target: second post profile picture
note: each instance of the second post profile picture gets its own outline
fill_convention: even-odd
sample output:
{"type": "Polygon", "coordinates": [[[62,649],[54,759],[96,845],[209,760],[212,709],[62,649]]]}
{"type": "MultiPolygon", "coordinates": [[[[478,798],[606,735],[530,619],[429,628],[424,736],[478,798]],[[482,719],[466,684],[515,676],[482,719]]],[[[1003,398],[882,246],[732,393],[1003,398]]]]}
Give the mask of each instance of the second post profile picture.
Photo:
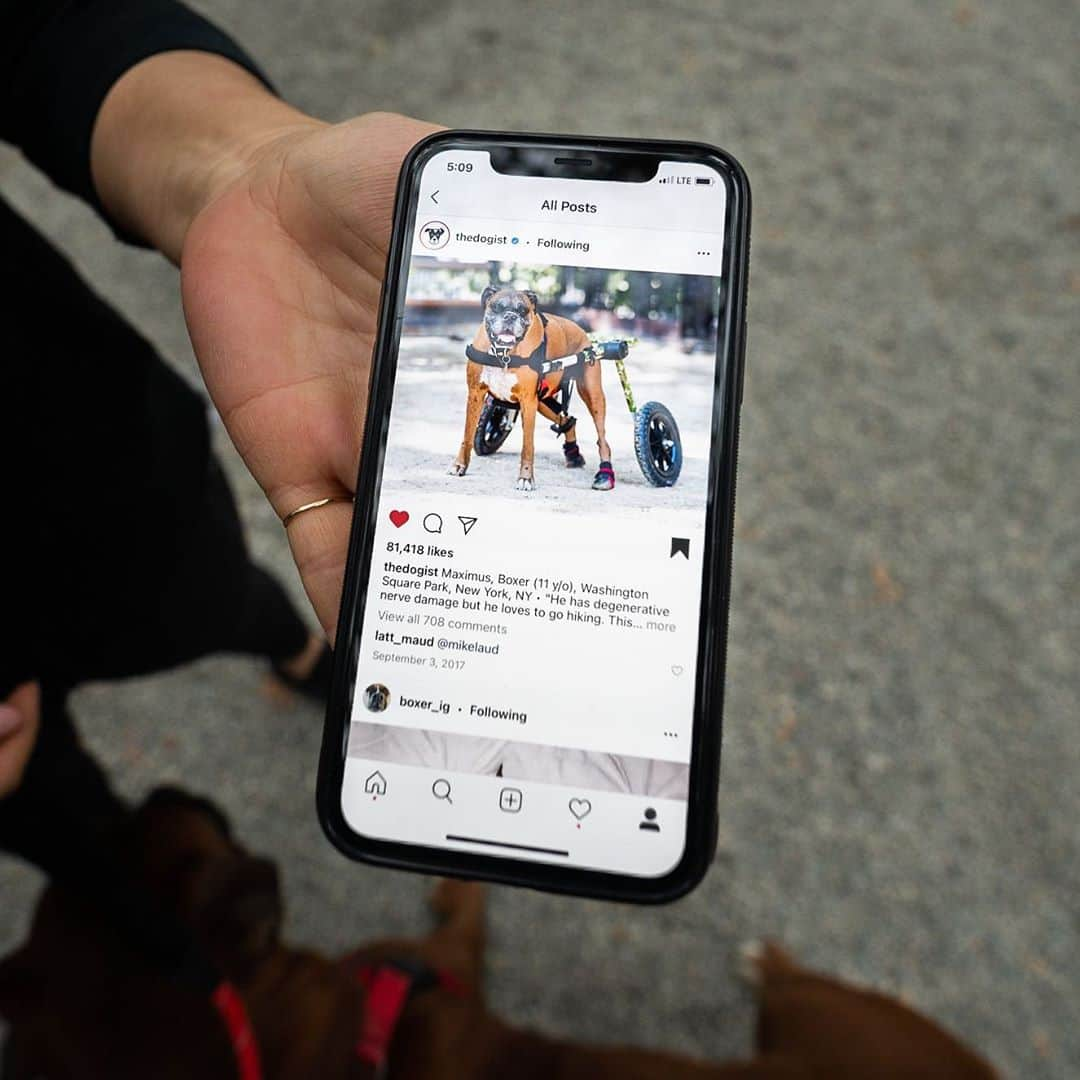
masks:
{"type": "Polygon", "coordinates": [[[384,684],[374,683],[367,686],[363,692],[363,698],[364,706],[371,712],[379,713],[386,710],[390,702],[390,692],[384,684]]]}

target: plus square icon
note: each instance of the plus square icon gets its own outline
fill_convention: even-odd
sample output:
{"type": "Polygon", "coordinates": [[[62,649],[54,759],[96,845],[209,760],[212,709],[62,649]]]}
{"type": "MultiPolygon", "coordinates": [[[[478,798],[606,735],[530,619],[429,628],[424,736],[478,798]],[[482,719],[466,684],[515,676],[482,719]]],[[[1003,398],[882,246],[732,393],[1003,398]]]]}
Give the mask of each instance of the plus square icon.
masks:
{"type": "Polygon", "coordinates": [[[500,809],[505,812],[511,813],[515,813],[519,812],[522,806],[523,798],[520,790],[513,788],[503,788],[500,793],[499,802],[500,809]]]}

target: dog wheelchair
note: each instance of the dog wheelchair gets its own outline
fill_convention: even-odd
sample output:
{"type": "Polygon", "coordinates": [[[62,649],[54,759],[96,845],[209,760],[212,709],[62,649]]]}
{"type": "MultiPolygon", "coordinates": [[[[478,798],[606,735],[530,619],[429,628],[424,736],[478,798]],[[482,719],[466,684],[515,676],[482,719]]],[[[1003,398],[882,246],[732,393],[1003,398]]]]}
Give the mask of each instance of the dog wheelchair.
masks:
{"type": "MultiPolygon", "coordinates": [[[[564,376],[557,391],[539,400],[559,418],[550,427],[557,436],[563,434],[576,423],[568,410],[581,365],[606,360],[614,360],[628,409],[633,419],[635,455],[645,479],[655,487],[672,487],[678,480],[683,460],[681,440],[677,424],[671,412],[660,402],[650,401],[637,408],[624,362],[637,338],[609,340],[593,340],[591,346],[567,357],[545,360],[541,366],[540,375],[562,370],[564,376]]],[[[488,393],[481,411],[473,441],[473,448],[478,455],[487,456],[499,450],[514,427],[519,411],[519,405],[495,397],[488,393]]]]}

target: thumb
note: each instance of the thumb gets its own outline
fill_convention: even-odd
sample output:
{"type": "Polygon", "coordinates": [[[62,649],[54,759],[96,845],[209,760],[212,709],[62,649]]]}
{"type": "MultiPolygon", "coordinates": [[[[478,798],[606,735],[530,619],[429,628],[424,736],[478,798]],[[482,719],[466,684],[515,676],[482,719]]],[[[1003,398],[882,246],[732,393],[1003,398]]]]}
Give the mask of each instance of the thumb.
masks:
{"type": "Polygon", "coordinates": [[[329,642],[333,646],[336,633],[353,508],[350,503],[331,503],[299,515],[290,522],[287,532],[291,549],[305,589],[329,642]]]}

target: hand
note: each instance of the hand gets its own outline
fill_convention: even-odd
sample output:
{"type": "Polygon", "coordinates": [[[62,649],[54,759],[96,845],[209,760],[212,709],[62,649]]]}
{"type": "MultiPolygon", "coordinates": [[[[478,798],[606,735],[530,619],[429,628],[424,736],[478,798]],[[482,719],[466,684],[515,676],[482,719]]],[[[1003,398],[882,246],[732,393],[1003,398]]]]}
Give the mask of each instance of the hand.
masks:
{"type": "MultiPolygon", "coordinates": [[[[400,116],[373,114],[332,126],[313,120],[273,95],[252,75],[227,59],[193,50],[154,54],[131,68],[110,89],[95,120],[90,161],[97,191],[112,219],[181,264],[183,297],[189,330],[207,387],[237,448],[281,517],[304,503],[351,492],[356,479],[371,353],[398,171],[408,148],[436,127],[400,116]]],[[[296,518],[287,533],[306,588],[328,637],[334,634],[352,508],[339,502],[296,518]]]]}
{"type": "MultiPolygon", "coordinates": [[[[195,217],[184,238],[181,259],[183,300],[189,331],[206,384],[231,438],[280,518],[303,504],[330,496],[351,494],[355,484],[379,298],[389,239],[394,195],[401,160],[414,143],[437,128],[399,115],[371,114],[334,126],[301,123],[248,154],[252,163],[195,217]]],[[[348,503],[334,503],[294,518],[287,535],[305,587],[330,641],[336,625],[352,510],[348,503]]]]}

